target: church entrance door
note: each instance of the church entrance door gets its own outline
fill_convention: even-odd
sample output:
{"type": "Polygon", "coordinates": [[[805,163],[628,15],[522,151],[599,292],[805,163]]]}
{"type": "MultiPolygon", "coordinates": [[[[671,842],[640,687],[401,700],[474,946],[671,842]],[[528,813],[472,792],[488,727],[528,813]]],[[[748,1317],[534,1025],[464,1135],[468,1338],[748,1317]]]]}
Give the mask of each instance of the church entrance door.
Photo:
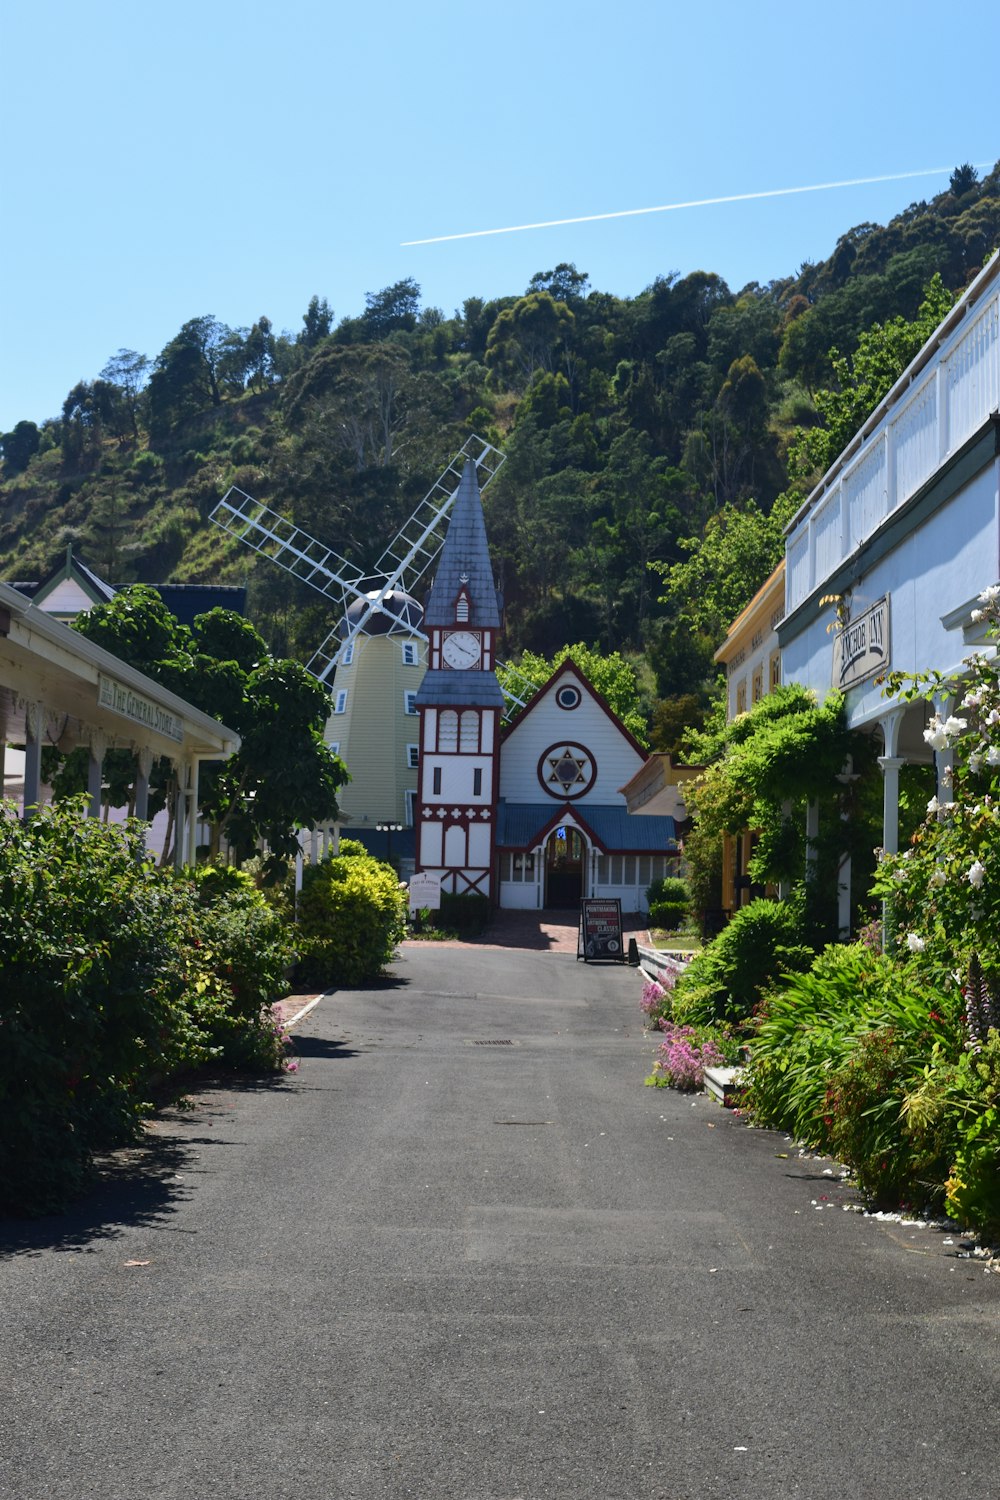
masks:
{"type": "Polygon", "coordinates": [[[578,830],[569,826],[555,828],[545,846],[545,880],[544,907],[557,909],[577,909],[584,892],[583,883],[586,847],[578,830]]]}

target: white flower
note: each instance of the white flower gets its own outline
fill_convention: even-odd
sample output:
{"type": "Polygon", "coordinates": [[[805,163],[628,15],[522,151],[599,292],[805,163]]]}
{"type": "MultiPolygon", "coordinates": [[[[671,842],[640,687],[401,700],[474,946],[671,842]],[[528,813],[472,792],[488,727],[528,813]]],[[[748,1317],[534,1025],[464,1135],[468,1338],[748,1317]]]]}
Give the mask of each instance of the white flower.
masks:
{"type": "Polygon", "coordinates": [[[982,887],[985,878],[986,870],[984,865],[977,859],[972,865],[967,873],[966,878],[974,889],[978,889],[982,887]]]}
{"type": "Polygon", "coordinates": [[[1000,765],[1000,746],[991,745],[987,752],[986,759],[986,763],[991,766],[1000,765]]]}
{"type": "Polygon", "coordinates": [[[932,719],[929,727],[923,731],[923,736],[928,745],[936,751],[944,751],[948,746],[948,736],[940,720],[935,715],[932,719]]]}
{"type": "Polygon", "coordinates": [[[971,613],[970,619],[974,623],[981,623],[985,618],[985,612],[980,609],[974,609],[971,613]]]}
{"type": "Polygon", "coordinates": [[[978,773],[982,767],[983,757],[981,753],[977,752],[969,755],[968,768],[974,774],[978,773]]]}
{"type": "Polygon", "coordinates": [[[990,725],[994,725],[1000,722],[1000,710],[993,708],[987,716],[986,723],[990,725]]]}
{"type": "Polygon", "coordinates": [[[960,706],[964,708],[972,708],[977,707],[981,704],[982,698],[982,694],[977,691],[973,692],[971,690],[963,699],[960,706]]]}
{"type": "Polygon", "coordinates": [[[923,952],[926,946],[926,940],[922,937],[915,933],[911,932],[906,934],[906,941],[909,951],[913,953],[919,953],[923,952]]]}
{"type": "Polygon", "coordinates": [[[951,785],[953,778],[953,769],[950,765],[946,765],[941,769],[940,778],[943,785],[951,785]]]}
{"type": "Polygon", "coordinates": [[[929,884],[933,887],[940,887],[946,884],[947,878],[944,871],[938,865],[929,878],[929,884]]]}
{"type": "MultiPolygon", "coordinates": [[[[967,719],[950,715],[943,725],[944,733],[950,737],[954,737],[964,732],[967,727],[967,719]]],[[[1000,712],[996,715],[1000,719],[1000,712]]]]}
{"type": "Polygon", "coordinates": [[[994,584],[983,590],[978,597],[980,603],[987,605],[995,603],[1000,597],[1000,584],[994,584]]]}
{"type": "Polygon", "coordinates": [[[936,814],[941,810],[941,805],[936,795],[928,801],[926,809],[928,817],[936,814]]]}

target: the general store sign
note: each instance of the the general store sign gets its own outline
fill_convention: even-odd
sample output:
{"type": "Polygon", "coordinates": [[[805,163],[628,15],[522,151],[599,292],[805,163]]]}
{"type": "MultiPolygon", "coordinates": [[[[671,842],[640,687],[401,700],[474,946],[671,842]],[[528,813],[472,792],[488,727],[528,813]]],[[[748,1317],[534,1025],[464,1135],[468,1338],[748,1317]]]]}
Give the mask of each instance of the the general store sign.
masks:
{"type": "Polygon", "coordinates": [[[183,722],[179,717],[140,694],[115,680],[100,674],[99,679],[99,701],[101,705],[178,743],[183,742],[184,732],[183,722]]]}
{"type": "Polygon", "coordinates": [[[886,670],[890,663],[890,629],[889,598],[887,594],[845,625],[837,634],[834,650],[834,686],[844,691],[886,670]]]}

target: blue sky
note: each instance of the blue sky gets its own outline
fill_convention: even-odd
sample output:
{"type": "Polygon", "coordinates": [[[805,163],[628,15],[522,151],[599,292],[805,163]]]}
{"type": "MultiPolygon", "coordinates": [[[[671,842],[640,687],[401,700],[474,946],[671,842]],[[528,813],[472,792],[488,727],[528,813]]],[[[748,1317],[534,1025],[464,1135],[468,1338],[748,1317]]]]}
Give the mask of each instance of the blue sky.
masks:
{"type": "Polygon", "coordinates": [[[535,272],[572,260],[597,289],[633,296],[660,274],[715,270],[736,290],[752,280],[769,281],[828,254],[842,231],[865,220],[883,222],[911,202],[944,189],[952,166],[1000,158],[995,102],[976,59],[995,55],[1000,29],[996,7],[970,6],[949,26],[939,4],[844,1],[834,10],[789,3],[704,3],[514,0],[489,8],[447,0],[369,4],[185,0],[157,7],[115,0],[92,6],[42,0],[5,12],[0,120],[5,149],[0,290],[0,429],[56,415],[75,381],[93,377],[120,346],[155,356],[188,318],[208,313],[239,327],[266,313],[278,329],[297,330],[311,294],[326,296],[338,317],[362,311],[365,294],[412,275],[426,303],[451,312],[467,297],[520,293],[535,272]],[[940,175],[405,248],[407,239],[927,169],[944,168],[940,175]]]}

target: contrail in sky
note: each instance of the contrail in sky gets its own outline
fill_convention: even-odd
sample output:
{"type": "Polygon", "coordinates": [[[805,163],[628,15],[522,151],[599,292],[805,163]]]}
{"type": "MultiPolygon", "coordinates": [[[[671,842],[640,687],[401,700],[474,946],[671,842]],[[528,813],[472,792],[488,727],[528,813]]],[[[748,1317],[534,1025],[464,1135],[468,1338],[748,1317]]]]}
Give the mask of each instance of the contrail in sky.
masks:
{"type": "MultiPolygon", "coordinates": [[[[823,191],[937,175],[950,174],[953,169],[945,167],[866,177],[802,186],[768,190],[673,203],[650,207],[601,213],[547,221],[442,235],[402,242],[403,247],[426,245],[450,241],[515,233],[533,230],[717,205],[823,191]]],[[[993,163],[978,163],[977,167],[990,167],[993,163]]]]}

